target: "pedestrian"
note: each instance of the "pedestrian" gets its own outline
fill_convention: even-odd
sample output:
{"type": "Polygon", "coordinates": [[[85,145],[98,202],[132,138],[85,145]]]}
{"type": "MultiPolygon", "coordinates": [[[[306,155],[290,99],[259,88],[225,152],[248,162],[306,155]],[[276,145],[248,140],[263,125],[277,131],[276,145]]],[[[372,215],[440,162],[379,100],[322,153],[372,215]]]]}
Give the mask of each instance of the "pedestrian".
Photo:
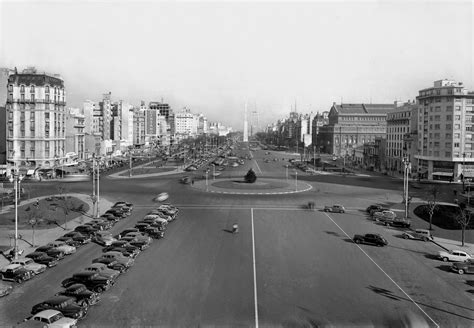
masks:
{"type": "Polygon", "coordinates": [[[194,179],[192,179],[191,182],[192,185],[194,185],[194,179]]]}

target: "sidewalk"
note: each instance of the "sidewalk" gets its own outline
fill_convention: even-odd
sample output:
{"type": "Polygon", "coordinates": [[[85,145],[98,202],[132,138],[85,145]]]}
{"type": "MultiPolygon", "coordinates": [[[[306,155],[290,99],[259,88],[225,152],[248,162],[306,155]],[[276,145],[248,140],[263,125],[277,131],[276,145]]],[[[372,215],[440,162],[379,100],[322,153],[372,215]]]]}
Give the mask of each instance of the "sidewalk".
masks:
{"type": "Polygon", "coordinates": [[[462,250],[469,254],[470,254],[474,255],[474,244],[465,242],[463,247],[461,242],[437,237],[434,237],[433,243],[446,250],[462,250]]]}
{"type": "MultiPolygon", "coordinates": [[[[24,251],[23,256],[34,251],[38,247],[46,244],[58,238],[68,232],[73,230],[76,227],[92,220],[93,219],[86,215],[82,215],[67,223],[67,230],[60,227],[57,227],[49,229],[35,229],[35,248],[19,238],[18,242],[18,248],[24,251]]],[[[13,245],[13,239],[9,236],[13,236],[15,232],[14,229],[0,229],[0,245],[13,245]]],[[[64,195],[75,197],[80,199],[89,205],[89,208],[92,208],[92,202],[89,195],[70,193],[64,195]]],[[[99,204],[99,213],[103,213],[111,207],[114,204],[102,197],[99,204]]],[[[23,236],[27,241],[32,242],[32,229],[23,229],[18,230],[18,234],[23,236]]],[[[5,257],[0,255],[0,268],[10,263],[5,257]]],[[[33,203],[38,199],[42,199],[50,196],[42,196],[44,197],[39,197],[22,202],[22,205],[33,203]]],[[[1,213],[4,213],[10,209],[13,205],[5,207],[1,213]]]]}

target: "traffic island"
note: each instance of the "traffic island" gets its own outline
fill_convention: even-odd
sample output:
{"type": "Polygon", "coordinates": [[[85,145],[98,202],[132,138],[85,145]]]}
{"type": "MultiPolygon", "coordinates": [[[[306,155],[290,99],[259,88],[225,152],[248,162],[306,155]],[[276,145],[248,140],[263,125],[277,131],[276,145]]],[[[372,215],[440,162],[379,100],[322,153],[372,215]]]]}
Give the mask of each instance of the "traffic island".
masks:
{"type": "Polygon", "coordinates": [[[246,183],[245,181],[234,178],[229,178],[227,179],[212,179],[195,181],[191,186],[196,189],[209,192],[227,194],[237,194],[250,195],[248,194],[263,195],[288,194],[305,192],[312,189],[312,186],[302,181],[289,181],[274,179],[259,178],[255,183],[246,183]]]}

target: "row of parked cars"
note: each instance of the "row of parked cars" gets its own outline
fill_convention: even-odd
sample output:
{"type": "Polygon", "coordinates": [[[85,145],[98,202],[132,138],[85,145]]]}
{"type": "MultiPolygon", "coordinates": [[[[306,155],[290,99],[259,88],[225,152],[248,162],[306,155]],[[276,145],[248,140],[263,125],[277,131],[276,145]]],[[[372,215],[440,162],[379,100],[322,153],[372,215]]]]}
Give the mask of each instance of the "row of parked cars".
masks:
{"type": "MultiPolygon", "coordinates": [[[[120,275],[128,271],[135,264],[135,258],[151,244],[153,239],[159,239],[164,237],[167,223],[176,219],[178,209],[170,205],[161,205],[142,219],[132,228],[128,228],[113,236],[107,230],[99,230],[88,235],[92,241],[102,246],[103,253],[100,257],[93,259],[91,264],[82,270],[65,279],[61,283],[63,290],[47,300],[34,306],[31,312],[33,316],[29,321],[42,321],[45,316],[59,315],[62,320],[69,320],[68,324],[60,327],[68,327],[75,326],[79,320],[85,317],[88,312],[89,307],[99,302],[101,293],[111,288],[115,283],[120,275]],[[151,221],[154,216],[158,217],[151,221]]],[[[115,204],[113,208],[122,214],[124,218],[131,214],[133,207],[131,203],[120,202],[115,204]]]]}

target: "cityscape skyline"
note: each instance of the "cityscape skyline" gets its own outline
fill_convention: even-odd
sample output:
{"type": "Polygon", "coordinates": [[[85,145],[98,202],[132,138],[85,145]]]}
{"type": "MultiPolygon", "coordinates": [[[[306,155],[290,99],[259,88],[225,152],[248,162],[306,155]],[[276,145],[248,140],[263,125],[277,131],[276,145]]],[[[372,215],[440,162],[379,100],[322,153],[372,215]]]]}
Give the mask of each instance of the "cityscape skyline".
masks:
{"type": "Polygon", "coordinates": [[[40,71],[61,74],[67,84],[67,106],[80,108],[85,100],[98,98],[102,94],[110,91],[117,98],[137,106],[142,99],[146,102],[164,100],[177,110],[184,107],[203,113],[212,121],[219,120],[237,130],[243,129],[243,113],[246,100],[250,105],[249,110],[258,110],[262,127],[294,109],[300,112],[328,111],[333,102],[350,103],[385,103],[416,98],[412,90],[419,90],[427,81],[445,78],[463,81],[468,89],[472,89],[472,3],[459,1],[433,4],[421,1],[397,4],[387,2],[367,3],[341,2],[330,4],[321,2],[285,3],[218,3],[121,2],[117,5],[110,2],[100,3],[87,2],[67,3],[37,1],[16,3],[0,1],[0,66],[8,68],[34,66],[40,71]],[[34,28],[40,23],[43,29],[34,28]]]}

